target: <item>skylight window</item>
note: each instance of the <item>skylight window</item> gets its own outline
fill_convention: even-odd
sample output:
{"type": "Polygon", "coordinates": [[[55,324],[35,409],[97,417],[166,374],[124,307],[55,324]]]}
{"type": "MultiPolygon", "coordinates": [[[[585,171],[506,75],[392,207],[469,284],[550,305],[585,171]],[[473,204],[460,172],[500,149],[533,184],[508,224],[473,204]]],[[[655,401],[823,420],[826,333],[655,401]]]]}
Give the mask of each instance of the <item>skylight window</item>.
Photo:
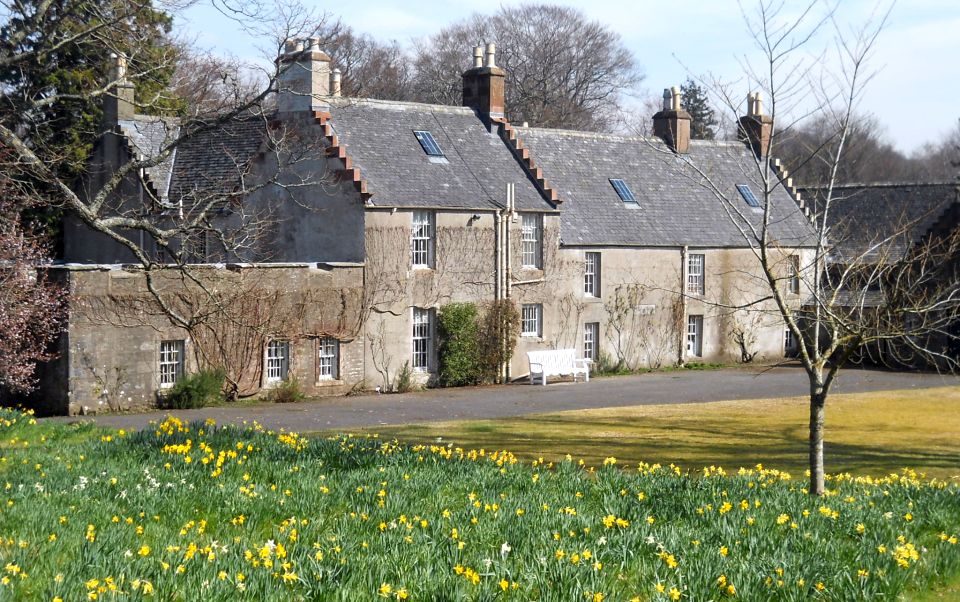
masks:
{"type": "Polygon", "coordinates": [[[429,131],[413,131],[416,137],[426,154],[430,157],[444,157],[444,154],[435,139],[429,131]]]}
{"type": "Polygon", "coordinates": [[[758,208],[761,206],[759,201],[747,184],[738,184],[736,187],[746,203],[753,208],[758,208]]]}
{"type": "Polygon", "coordinates": [[[609,179],[610,182],[614,188],[621,200],[627,203],[637,203],[637,200],[629,186],[621,179],[609,179]]]}

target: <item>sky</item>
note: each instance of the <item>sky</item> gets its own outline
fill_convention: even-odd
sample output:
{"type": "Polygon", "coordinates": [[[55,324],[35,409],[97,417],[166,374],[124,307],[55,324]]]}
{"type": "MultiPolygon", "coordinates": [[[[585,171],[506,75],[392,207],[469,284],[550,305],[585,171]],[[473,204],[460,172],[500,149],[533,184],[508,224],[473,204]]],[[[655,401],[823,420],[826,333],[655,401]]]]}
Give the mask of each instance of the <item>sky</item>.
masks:
{"type": "MultiPolygon", "coordinates": [[[[868,65],[875,74],[865,89],[859,110],[875,115],[884,128],[883,137],[904,153],[913,153],[928,143],[938,143],[947,133],[956,129],[960,118],[960,0],[902,0],[894,5],[868,65]]],[[[701,76],[709,74],[729,82],[743,79],[743,62],[761,59],[749,35],[741,9],[752,11],[754,0],[550,0],[550,3],[574,7],[618,33],[646,76],[640,87],[640,96],[658,96],[664,87],[681,84],[688,75],[701,76]]],[[[512,0],[486,4],[461,0],[417,0],[402,2],[383,0],[356,0],[334,3],[302,0],[306,6],[333,14],[358,31],[382,40],[396,40],[405,46],[475,12],[493,12],[501,5],[521,4],[512,0]]],[[[199,2],[176,19],[175,27],[204,49],[252,60],[258,58],[257,43],[209,3],[199,2]]],[[[836,16],[842,28],[865,22],[876,10],[875,0],[843,0],[836,16]]],[[[785,11],[797,10],[807,2],[796,0],[785,0],[785,11]]],[[[809,47],[822,49],[830,41],[824,36],[809,47]]],[[[749,84],[740,82],[746,96],[749,84]]]]}

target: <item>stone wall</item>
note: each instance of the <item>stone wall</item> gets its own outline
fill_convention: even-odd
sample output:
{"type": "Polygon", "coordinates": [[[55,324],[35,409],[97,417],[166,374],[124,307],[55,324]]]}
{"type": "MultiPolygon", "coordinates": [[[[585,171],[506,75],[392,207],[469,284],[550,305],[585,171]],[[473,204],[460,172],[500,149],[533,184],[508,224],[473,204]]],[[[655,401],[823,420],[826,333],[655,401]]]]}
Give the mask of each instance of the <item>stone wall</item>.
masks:
{"type": "Polygon", "coordinates": [[[227,365],[243,396],[262,393],[265,342],[272,339],[290,340],[290,372],[309,395],[342,394],[363,383],[363,338],[359,336],[363,279],[361,264],[276,264],[264,266],[194,266],[189,273],[200,285],[186,281],[177,270],[155,274],[155,286],[167,308],[163,311],[147,289],[143,270],[118,266],[68,266],[59,269],[71,292],[69,327],[60,340],[61,357],[44,368],[52,386],[44,386],[37,404],[45,413],[72,414],[145,408],[157,406],[159,387],[159,347],[161,341],[184,340],[184,372],[188,374],[206,366],[227,365]],[[317,340],[323,336],[339,339],[339,380],[317,379],[317,340]],[[174,325],[166,313],[175,312],[187,325],[174,325]]]}

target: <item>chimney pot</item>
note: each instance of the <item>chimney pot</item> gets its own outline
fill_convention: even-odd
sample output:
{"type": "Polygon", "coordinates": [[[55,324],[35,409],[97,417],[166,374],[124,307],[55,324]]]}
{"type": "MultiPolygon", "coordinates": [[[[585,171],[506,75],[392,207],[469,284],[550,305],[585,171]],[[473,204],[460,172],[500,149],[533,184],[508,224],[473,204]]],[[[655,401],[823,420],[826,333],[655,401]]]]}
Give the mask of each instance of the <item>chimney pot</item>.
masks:
{"type": "Polygon", "coordinates": [[[672,94],[670,88],[665,88],[663,92],[663,96],[662,109],[665,111],[671,110],[672,104],[672,94]]]}
{"type": "Polygon", "coordinates": [[[483,68],[483,49],[482,45],[477,45],[479,46],[474,47],[474,68],[483,68]]]}
{"type": "Polygon", "coordinates": [[[681,95],[680,88],[674,85],[671,89],[672,102],[671,105],[671,110],[675,111],[679,111],[681,108],[681,95]]]}
{"type": "Polygon", "coordinates": [[[488,68],[492,68],[496,67],[495,59],[496,47],[495,43],[488,43],[486,46],[486,54],[487,58],[486,65],[488,68]]]}
{"type": "Polygon", "coordinates": [[[284,43],[284,53],[290,53],[295,52],[296,48],[296,40],[292,38],[287,38],[284,43]]]}
{"type": "Polygon", "coordinates": [[[304,44],[302,39],[295,39],[295,50],[296,52],[300,52],[304,50],[304,44]]]}
{"type": "Polygon", "coordinates": [[[127,66],[127,62],[125,57],[111,52],[111,57],[114,62],[112,75],[114,80],[122,80],[126,78],[127,66]]]}
{"type": "Polygon", "coordinates": [[[332,71],[331,76],[331,92],[332,96],[337,97],[341,97],[341,71],[338,67],[332,71]]]}

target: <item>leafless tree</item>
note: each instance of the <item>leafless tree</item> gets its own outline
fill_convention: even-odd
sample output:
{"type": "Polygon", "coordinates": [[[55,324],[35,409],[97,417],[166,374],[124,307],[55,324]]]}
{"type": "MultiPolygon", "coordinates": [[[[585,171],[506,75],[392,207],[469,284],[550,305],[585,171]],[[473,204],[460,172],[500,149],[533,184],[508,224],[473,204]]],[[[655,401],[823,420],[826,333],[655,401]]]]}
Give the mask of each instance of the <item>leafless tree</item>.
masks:
{"type": "Polygon", "coordinates": [[[919,164],[920,176],[923,181],[949,181],[955,178],[960,164],[960,120],[957,125],[942,138],[939,142],[925,146],[914,157],[914,161],[919,164]]]}
{"type": "Polygon", "coordinates": [[[342,75],[342,92],[344,96],[406,101],[411,99],[411,89],[412,70],[406,54],[397,41],[382,42],[366,34],[361,34],[348,27],[342,27],[329,38],[329,42],[323,47],[332,59],[332,68],[340,68],[342,75]]]}
{"type": "MultiPolygon", "coordinates": [[[[917,237],[918,218],[901,220],[856,241],[832,218],[841,201],[838,186],[856,130],[858,105],[872,74],[867,65],[889,15],[889,7],[879,7],[870,18],[852,30],[840,23],[832,9],[814,0],[799,8],[777,0],[760,0],[753,11],[743,13],[760,58],[755,64],[745,60],[745,79],[761,91],[769,110],[770,141],[755,143],[755,161],[743,170],[758,187],[762,216],[753,215],[741,198],[706,168],[681,155],[689,176],[710,191],[739,230],[754,256],[766,295],[745,309],[772,302],[797,344],[796,353],[809,381],[809,493],[824,494],[824,443],[826,403],[839,372],[853,355],[866,347],[883,345],[891,354],[903,349],[941,368],[957,368],[957,325],[960,318],[960,280],[957,267],[960,232],[949,224],[949,216],[940,216],[943,225],[917,237]],[[798,169],[814,163],[822,177],[809,254],[795,274],[787,260],[794,251],[778,238],[774,214],[782,215],[797,208],[787,171],[773,159],[806,117],[812,114],[829,134],[796,163],[798,169]],[[789,301],[786,292],[798,277],[802,305],[789,301]],[[822,36],[831,38],[827,52],[810,52],[822,36]],[[786,211],[774,212],[777,203],[789,203],[786,211]]],[[[715,81],[709,86],[716,100],[734,117],[744,114],[742,88],[715,81]]],[[[749,123],[741,120],[740,137],[749,138],[749,123]]],[[[759,114],[758,99],[751,95],[752,114],[759,114]]]]}
{"type": "Polygon", "coordinates": [[[515,7],[503,7],[492,16],[478,14],[444,29],[414,47],[416,73],[413,85],[414,99],[424,102],[458,105],[461,101],[461,74],[471,67],[470,58],[462,49],[474,46],[480,40],[498,44],[497,64],[510,74],[506,81],[506,105],[509,119],[517,123],[525,121],[537,127],[563,127],[591,130],[603,130],[615,123],[623,100],[643,80],[634,59],[616,34],[600,23],[588,20],[583,13],[573,8],[540,4],[528,4],[515,7]]]}
{"type": "MultiPolygon", "coordinates": [[[[923,179],[921,160],[908,158],[882,136],[883,129],[879,121],[873,116],[852,115],[845,141],[845,159],[836,171],[836,181],[841,184],[879,182],[912,182],[923,179]]],[[[833,117],[822,114],[809,119],[781,138],[779,146],[779,156],[798,184],[803,187],[818,187],[829,181],[832,175],[831,155],[835,155],[839,141],[833,117]]]]}

